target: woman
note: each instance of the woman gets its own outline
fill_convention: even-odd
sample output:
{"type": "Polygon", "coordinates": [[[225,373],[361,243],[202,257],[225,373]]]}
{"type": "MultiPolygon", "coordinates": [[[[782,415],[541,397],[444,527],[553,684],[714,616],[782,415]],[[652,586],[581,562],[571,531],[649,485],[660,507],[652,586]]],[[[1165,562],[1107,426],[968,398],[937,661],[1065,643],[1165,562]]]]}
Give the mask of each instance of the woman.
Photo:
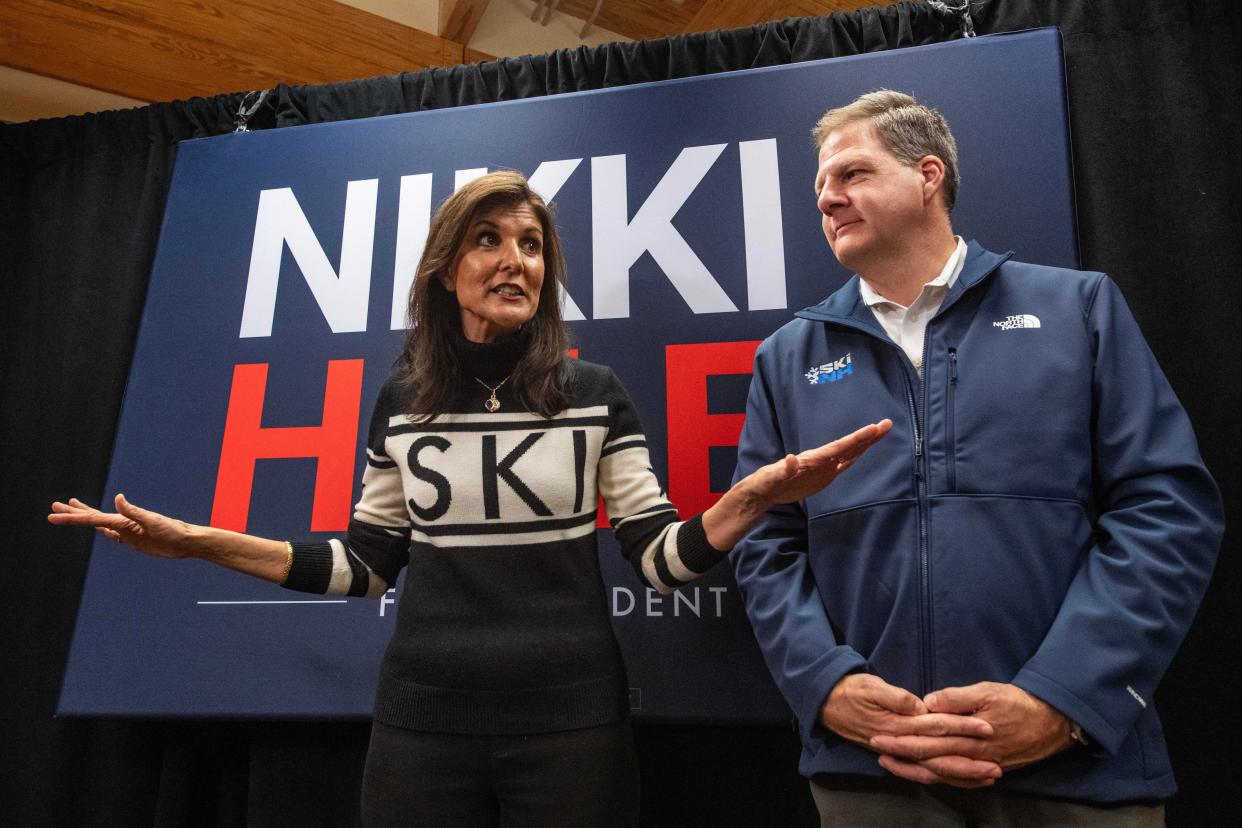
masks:
{"type": "Polygon", "coordinates": [[[772,503],[796,501],[826,485],[892,425],[885,420],[823,447],[782,459],[734,485],[714,507],[682,523],[654,476],[633,404],[610,369],[570,359],[556,288],[566,279],[559,242],[549,209],[516,172],[498,172],[474,180],[446,200],[433,219],[409,301],[410,328],[402,357],[378,398],[370,425],[363,491],[344,542],[288,543],[187,524],[134,506],[117,494],[117,514],[105,514],[74,500],[53,504],[52,523],[88,525],[145,553],[168,557],[197,557],[298,590],[380,597],[408,565],[395,632],[382,664],[362,800],[365,824],[634,824],[637,814],[637,780],[623,666],[610,624],[595,548],[596,503],[601,496],[623,551],[644,582],[666,593],[716,564],[772,503]]]}

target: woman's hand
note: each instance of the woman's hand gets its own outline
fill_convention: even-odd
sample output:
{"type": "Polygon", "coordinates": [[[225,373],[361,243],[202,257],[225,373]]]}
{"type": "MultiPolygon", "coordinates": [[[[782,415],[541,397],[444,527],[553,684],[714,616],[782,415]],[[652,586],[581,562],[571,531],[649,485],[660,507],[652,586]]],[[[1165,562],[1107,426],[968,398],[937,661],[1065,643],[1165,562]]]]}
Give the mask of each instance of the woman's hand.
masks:
{"type": "Polygon", "coordinates": [[[53,503],[49,522],[58,525],[90,526],[111,539],[149,555],[165,558],[199,558],[233,570],[282,585],[287,578],[293,561],[293,548],[290,544],[226,530],[192,524],[135,506],[119,493],[115,499],[116,513],[106,513],[89,506],[76,499],[53,503]]]}
{"type": "Polygon", "coordinates": [[[851,434],[819,447],[794,454],[758,469],[738,484],[764,505],[764,512],[772,505],[799,501],[829,485],[863,453],[891,429],[892,421],[886,419],[881,422],[862,427],[851,434]]]}
{"type": "Polygon", "coordinates": [[[769,508],[777,504],[798,501],[829,485],[872,445],[888,433],[892,426],[891,420],[886,420],[865,426],[846,436],[820,447],[793,454],[758,469],[732,486],[716,504],[703,513],[703,527],[709,543],[717,550],[731,549],[769,508]]]}
{"type": "Polygon", "coordinates": [[[89,526],[113,540],[153,556],[168,558],[183,558],[195,555],[190,539],[191,525],[136,506],[127,501],[123,494],[117,494],[115,500],[116,513],[105,513],[73,498],[66,503],[53,502],[48,518],[49,522],[58,525],[72,525],[89,526]]]}

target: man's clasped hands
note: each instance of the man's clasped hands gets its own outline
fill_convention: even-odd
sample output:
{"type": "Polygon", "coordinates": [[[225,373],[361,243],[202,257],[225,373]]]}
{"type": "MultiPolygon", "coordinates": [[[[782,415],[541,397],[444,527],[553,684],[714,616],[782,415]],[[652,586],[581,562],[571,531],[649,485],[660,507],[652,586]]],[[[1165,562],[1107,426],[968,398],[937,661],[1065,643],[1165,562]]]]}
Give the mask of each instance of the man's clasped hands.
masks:
{"type": "Polygon", "coordinates": [[[820,712],[821,725],[880,754],[879,764],[894,775],[925,784],[944,783],[963,788],[976,788],[991,785],[1006,771],[1039,761],[1072,745],[1069,720],[1056,709],[1013,684],[986,682],[937,690],[921,698],[874,675],[858,673],[846,675],[832,690],[820,712]]]}

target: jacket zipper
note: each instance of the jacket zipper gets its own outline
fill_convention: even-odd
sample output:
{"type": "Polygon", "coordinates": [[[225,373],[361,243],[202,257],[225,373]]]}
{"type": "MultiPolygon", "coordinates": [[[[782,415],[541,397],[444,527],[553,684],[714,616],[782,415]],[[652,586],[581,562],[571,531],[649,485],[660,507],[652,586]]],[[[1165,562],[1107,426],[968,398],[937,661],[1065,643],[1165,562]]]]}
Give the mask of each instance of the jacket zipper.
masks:
{"type": "MultiPolygon", "coordinates": [[[[927,395],[927,382],[920,378],[921,410],[914,413],[918,437],[915,461],[919,476],[917,493],[919,526],[919,553],[923,615],[921,619],[923,640],[923,658],[925,666],[923,673],[923,694],[931,692],[935,687],[934,634],[931,587],[929,528],[929,510],[928,486],[929,468],[923,438],[926,432],[926,423],[922,418],[926,413],[928,404],[927,395]]],[[[926,372],[929,363],[930,337],[926,334],[933,321],[929,321],[925,332],[921,362],[926,372]]]]}
{"type": "MultiPolygon", "coordinates": [[[[920,672],[922,683],[921,695],[925,695],[934,689],[933,633],[930,586],[929,521],[929,505],[926,481],[928,473],[923,439],[924,429],[916,399],[916,382],[923,391],[923,409],[926,409],[926,383],[921,381],[909,360],[904,358],[901,364],[906,377],[906,394],[913,432],[913,463],[918,514],[918,545],[920,584],[919,598],[920,672]]],[[[875,332],[850,320],[829,320],[876,337],[875,332]]],[[[925,331],[922,365],[926,367],[929,341],[925,331]]],[[[897,344],[888,342],[900,357],[905,353],[897,344]]],[[[929,321],[928,328],[934,323],[934,319],[929,321]]]]}
{"type": "Polygon", "coordinates": [[[955,459],[956,455],[955,432],[955,390],[958,378],[957,369],[957,350],[951,347],[948,351],[948,365],[949,377],[946,410],[946,457],[947,491],[954,494],[957,490],[956,481],[956,466],[955,459]]]}
{"type": "Polygon", "coordinates": [[[913,442],[913,467],[918,516],[918,559],[920,583],[919,598],[920,675],[922,687],[919,695],[925,695],[931,688],[929,578],[928,531],[927,524],[922,426],[915,400],[915,390],[907,369],[906,376],[906,395],[911,418],[913,442]]]}
{"type": "MultiPolygon", "coordinates": [[[[929,518],[930,506],[927,486],[928,466],[923,440],[925,429],[916,404],[915,383],[919,383],[922,390],[923,411],[926,410],[926,383],[916,376],[910,378],[913,367],[908,360],[903,360],[903,369],[906,373],[907,404],[910,410],[914,442],[914,469],[919,520],[918,535],[920,578],[920,634],[921,638],[920,659],[924,695],[934,689],[936,676],[933,641],[934,631],[931,608],[931,583],[929,540],[929,518]]],[[[833,323],[858,330],[875,337],[875,330],[852,319],[834,314],[799,315],[808,320],[833,323]]],[[[929,321],[925,330],[922,363],[926,370],[930,338],[928,334],[932,326],[946,309],[943,303],[935,317],[929,321]]],[[[1002,257],[981,274],[977,275],[965,289],[972,289],[1008,259],[1010,254],[1002,257]]],[[[955,490],[955,446],[950,444],[949,467],[951,476],[950,491],[955,490]]],[[[950,351],[950,395],[956,382],[956,349],[950,351]]],[[[894,343],[889,343],[901,354],[902,349],[894,343]]]]}

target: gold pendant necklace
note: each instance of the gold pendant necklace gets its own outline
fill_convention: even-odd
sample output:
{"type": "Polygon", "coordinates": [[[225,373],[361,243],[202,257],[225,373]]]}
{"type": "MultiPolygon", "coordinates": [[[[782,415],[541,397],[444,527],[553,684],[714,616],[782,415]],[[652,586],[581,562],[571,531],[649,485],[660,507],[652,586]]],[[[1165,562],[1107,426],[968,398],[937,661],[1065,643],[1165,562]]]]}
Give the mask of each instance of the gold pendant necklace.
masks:
{"type": "Polygon", "coordinates": [[[490,397],[485,401],[484,405],[487,411],[493,413],[499,410],[502,405],[496,395],[497,390],[506,383],[513,374],[510,374],[494,387],[488,385],[478,378],[474,377],[477,382],[489,391],[490,397]]]}

